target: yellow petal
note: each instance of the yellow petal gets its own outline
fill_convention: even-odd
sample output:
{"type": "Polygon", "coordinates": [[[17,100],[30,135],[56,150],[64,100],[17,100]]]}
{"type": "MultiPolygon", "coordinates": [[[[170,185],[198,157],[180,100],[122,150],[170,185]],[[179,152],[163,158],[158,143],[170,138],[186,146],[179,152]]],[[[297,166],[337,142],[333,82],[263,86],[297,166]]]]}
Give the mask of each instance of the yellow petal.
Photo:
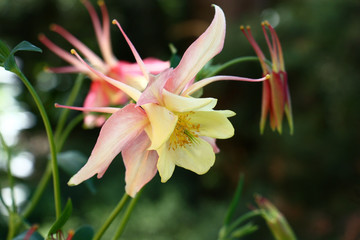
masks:
{"type": "Polygon", "coordinates": [[[169,92],[165,90],[163,90],[163,94],[162,96],[165,107],[171,111],[176,112],[185,112],[192,111],[204,108],[208,108],[211,107],[211,109],[216,105],[217,101],[217,99],[211,98],[201,98],[185,97],[174,94],[169,92]]]}
{"type": "Polygon", "coordinates": [[[151,145],[148,150],[158,149],[162,144],[168,140],[174,129],[176,125],[178,118],[176,115],[164,107],[160,106],[156,104],[150,103],[151,104],[146,104],[141,107],[146,111],[152,129],[147,128],[146,130],[148,134],[151,141],[151,145]]]}
{"type": "Polygon", "coordinates": [[[172,175],[174,171],[175,167],[174,157],[168,149],[168,144],[164,143],[157,151],[157,152],[159,156],[157,164],[157,168],[160,176],[161,178],[161,182],[166,182],[172,175]]]}
{"type": "Polygon", "coordinates": [[[227,117],[232,116],[233,112],[228,110],[224,111],[196,111],[190,115],[190,122],[196,124],[200,124],[199,131],[199,135],[204,136],[220,139],[224,139],[232,137],[234,134],[234,129],[231,123],[227,117]]]}
{"type": "Polygon", "coordinates": [[[164,144],[158,151],[159,158],[158,163],[158,170],[161,177],[161,182],[166,182],[171,176],[173,172],[173,168],[174,164],[194,172],[198,174],[203,174],[207,172],[213,165],[215,161],[215,154],[212,147],[209,143],[204,140],[200,138],[196,138],[196,140],[192,144],[188,144],[182,147],[178,147],[174,150],[170,148],[168,143],[164,144]]]}

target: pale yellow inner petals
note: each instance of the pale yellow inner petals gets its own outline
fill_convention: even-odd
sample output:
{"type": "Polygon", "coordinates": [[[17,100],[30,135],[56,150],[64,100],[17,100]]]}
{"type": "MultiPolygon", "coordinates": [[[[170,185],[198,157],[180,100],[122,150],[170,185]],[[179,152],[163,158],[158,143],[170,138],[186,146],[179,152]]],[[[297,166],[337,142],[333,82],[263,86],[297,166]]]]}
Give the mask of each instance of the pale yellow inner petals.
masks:
{"type": "Polygon", "coordinates": [[[195,98],[187,96],[180,96],[172,93],[165,90],[164,89],[162,93],[163,93],[162,97],[165,107],[171,111],[176,112],[185,112],[197,110],[204,108],[212,109],[216,104],[217,103],[217,99],[213,98],[195,98]]]}
{"type": "Polygon", "coordinates": [[[151,129],[146,127],[145,131],[146,130],[151,141],[151,145],[148,150],[154,150],[159,148],[162,144],[168,140],[174,129],[176,125],[178,119],[177,115],[176,115],[164,107],[160,106],[156,104],[151,103],[149,104],[142,105],[142,108],[146,111],[148,118],[150,122],[151,129]]]}

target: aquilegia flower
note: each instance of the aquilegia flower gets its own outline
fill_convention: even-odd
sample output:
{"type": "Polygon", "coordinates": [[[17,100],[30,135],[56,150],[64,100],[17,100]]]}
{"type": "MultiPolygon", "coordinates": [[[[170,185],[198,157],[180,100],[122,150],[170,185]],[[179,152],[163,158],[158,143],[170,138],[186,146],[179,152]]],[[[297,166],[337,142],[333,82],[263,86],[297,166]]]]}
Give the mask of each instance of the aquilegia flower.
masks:
{"type": "Polygon", "coordinates": [[[143,92],[131,86],[113,79],[88,65],[78,54],[75,50],[71,50],[85,66],[100,78],[120,89],[136,102],[129,104],[122,108],[82,108],[57,105],[55,106],[85,111],[107,112],[112,114],[104,124],[100,132],[99,137],[88,161],[83,168],[70,179],[69,185],[76,185],[97,174],[98,178],[102,177],[104,173],[116,155],[121,152],[126,169],[125,179],[126,183],[126,192],[133,197],[143,186],[153,178],[158,170],[162,182],[166,182],[172,175],[176,165],[199,174],[205,174],[215,162],[215,154],[218,150],[214,139],[224,139],[232,137],[234,133],[233,127],[228,118],[235,115],[233,111],[226,110],[222,111],[214,110],[217,100],[213,98],[194,98],[190,95],[211,82],[222,80],[253,81],[264,81],[268,76],[258,79],[251,79],[232,76],[217,76],[204,79],[194,83],[194,79],[196,75],[206,63],[221,51],[224,43],[226,25],[224,14],[220,7],[215,6],[215,15],[213,21],[206,31],[186,50],[180,62],[176,68],[168,68],[156,75],[150,74],[141,58],[117,21],[112,22],[118,26],[129,45],[139,66],[149,83],[143,92]]]}
{"type": "MultiPolygon", "coordinates": [[[[103,58],[98,57],[97,55],[70,33],[59,25],[52,24],[50,29],[60,35],[80,51],[94,68],[112,78],[125,83],[141,91],[146,87],[148,83],[137,63],[132,63],[116,59],[112,52],[110,33],[110,23],[107,9],[103,1],[98,2],[101,9],[103,20],[102,26],[98,16],[93,6],[86,0],[81,1],[89,12],[94,28],[97,39],[103,58]]],[[[65,51],[49,40],[45,35],[41,34],[38,39],[57,55],[72,65],[70,66],[55,68],[49,68],[50,71],[58,73],[67,73],[72,72],[85,73],[91,78],[92,82],[89,92],[84,102],[84,107],[101,107],[124,104],[129,100],[128,96],[117,88],[103,80],[93,73],[87,68],[77,59],[69,53],[65,51]]],[[[152,74],[156,74],[169,67],[171,63],[152,58],[146,58],[143,62],[152,74]]],[[[87,113],[84,122],[86,127],[101,126],[106,119],[104,116],[87,113]]]]}
{"type": "Polygon", "coordinates": [[[285,68],[281,45],[277,35],[273,27],[266,21],[261,24],[262,26],[265,37],[271,56],[271,67],[267,62],[265,56],[254,39],[251,32],[250,27],[246,27],[246,31],[242,25],[240,28],[254,49],[259,59],[263,71],[263,75],[270,74],[270,80],[263,82],[263,88],[262,107],[260,123],[260,132],[263,133],[268,115],[270,119],[270,125],[273,131],[276,129],[280,134],[282,131],[282,123],[284,112],[287,118],[291,135],[293,132],[293,123],[291,106],[290,95],[288,85],[287,72],[286,74],[285,68]],[[271,43],[267,32],[266,27],[268,27],[271,37],[271,43]]]}

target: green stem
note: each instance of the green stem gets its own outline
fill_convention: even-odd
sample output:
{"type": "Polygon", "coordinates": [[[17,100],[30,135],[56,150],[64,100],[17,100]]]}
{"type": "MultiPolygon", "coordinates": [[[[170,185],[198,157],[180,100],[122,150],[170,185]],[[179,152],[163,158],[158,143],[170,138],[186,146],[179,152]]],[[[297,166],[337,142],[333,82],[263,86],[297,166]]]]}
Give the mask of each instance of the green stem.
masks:
{"type": "Polygon", "coordinates": [[[56,215],[56,219],[60,218],[61,212],[61,202],[60,187],[58,167],[57,160],[56,149],[54,140],[53,133],[49,120],[44,107],[40,99],[35,90],[30,83],[23,73],[16,67],[13,72],[20,78],[29,91],[33,98],[37,106],[45,126],[46,131],[50,148],[52,165],[53,179],[54,195],[56,215]]]}
{"type": "MultiPolygon", "coordinates": [[[[9,208],[5,202],[2,196],[2,195],[1,191],[0,192],[0,200],[3,205],[6,209],[9,215],[10,215],[11,211],[11,209],[9,209],[9,208]]],[[[0,191],[1,189],[2,189],[1,182],[0,184],[0,191]]]]}
{"type": "MultiPolygon", "coordinates": [[[[51,177],[52,173],[52,162],[48,162],[46,169],[32,197],[22,214],[25,219],[29,216],[35,207],[38,203],[51,177]]],[[[67,125],[66,129],[62,132],[63,127],[65,124],[67,116],[69,111],[63,111],[60,117],[55,133],[55,137],[57,144],[57,153],[60,152],[66,139],[71,131],[82,118],[82,114],[74,119],[67,125]],[[60,127],[58,126],[63,125],[60,127]],[[61,135],[59,134],[64,133],[61,135]]],[[[75,98],[78,93],[83,82],[84,77],[81,73],[77,78],[74,86],[72,90],[66,103],[68,105],[72,105],[75,100],[75,98]]],[[[68,109],[63,109],[66,110],[68,109]]]]}
{"type": "Polygon", "coordinates": [[[264,212],[261,210],[254,210],[252,211],[247,213],[241,216],[235,221],[226,229],[226,233],[225,236],[226,236],[233,231],[237,227],[242,223],[247,220],[256,216],[258,216],[262,214],[264,212]]]}
{"type": "Polygon", "coordinates": [[[104,232],[105,232],[116,217],[123,208],[128,199],[129,195],[128,196],[125,192],[124,194],[120,201],[110,215],[103,225],[95,235],[93,239],[94,240],[98,240],[103,236],[104,232]]]}
{"type": "MultiPolygon", "coordinates": [[[[75,83],[69,96],[65,104],[66,105],[71,105],[74,103],[77,96],[81,88],[85,76],[83,74],[79,74],[76,79],[75,82],[75,83]]],[[[59,119],[55,133],[55,139],[57,143],[59,139],[66,122],[66,120],[69,114],[70,110],[68,109],[63,109],[59,119]]]]}
{"type": "Polygon", "coordinates": [[[141,190],[136,194],[135,198],[133,198],[129,204],[129,205],[126,210],[123,217],[122,216],[122,220],[116,233],[112,240],[116,240],[120,238],[130,217],[131,214],[141,194],[142,190],[141,190]]]}
{"type": "MultiPolygon", "coordinates": [[[[259,61],[259,58],[254,56],[245,56],[247,57],[242,57],[236,58],[227,62],[223,64],[222,64],[214,70],[205,76],[204,78],[212,77],[213,76],[225,69],[231,66],[242,62],[251,61],[259,61]]],[[[270,61],[266,60],[264,61],[270,66],[272,66],[272,64],[270,61]]]]}
{"type": "MultiPolygon", "coordinates": [[[[35,207],[39,201],[51,177],[52,173],[52,163],[48,162],[46,169],[31,199],[22,214],[25,219],[28,217],[35,207]]],[[[57,147],[58,145],[57,151],[60,152],[67,137],[73,128],[83,119],[83,115],[79,115],[79,116],[75,118],[69,123],[65,129],[61,138],[58,142],[57,147]]]]}

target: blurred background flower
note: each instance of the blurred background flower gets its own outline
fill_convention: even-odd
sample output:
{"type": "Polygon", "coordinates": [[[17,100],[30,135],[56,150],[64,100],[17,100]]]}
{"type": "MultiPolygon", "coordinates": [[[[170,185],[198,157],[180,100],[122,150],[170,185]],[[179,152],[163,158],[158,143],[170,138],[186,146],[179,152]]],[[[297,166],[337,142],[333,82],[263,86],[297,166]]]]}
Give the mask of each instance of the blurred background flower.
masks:
{"type": "MultiPolygon", "coordinates": [[[[240,56],[254,56],[253,50],[239,29],[239,25],[251,25],[254,36],[261,48],[267,49],[260,23],[266,19],[274,26],[282,44],[292,99],[294,126],[294,135],[290,136],[286,123],[281,137],[267,128],[260,137],[258,126],[261,102],[261,85],[227,82],[215,83],[204,90],[204,97],[211,96],[219,98],[217,109],[230,109],[238,113],[231,120],[235,128],[235,137],[219,142],[220,152],[214,167],[205,176],[198,176],[188,171],[177,169],[170,181],[165,184],[155,180],[148,184],[124,234],[125,239],[215,239],[241,171],[245,174],[244,203],[251,202],[255,192],[269,199],[285,216],[299,239],[335,239],[354,240],[360,236],[358,225],[360,213],[360,121],[359,101],[360,87],[360,14],[360,2],[356,0],[312,0],[296,1],[274,0],[239,1],[179,0],[107,0],[110,18],[117,18],[143,58],[151,56],[166,60],[171,54],[167,44],[173,43],[181,55],[191,42],[205,30],[213,16],[212,2],[221,6],[227,18],[227,35],[223,51],[214,59],[214,63],[221,63],[240,56]]],[[[49,24],[56,23],[67,28],[98,54],[100,54],[86,10],[78,0],[1,0],[0,5],[0,38],[12,47],[23,40],[27,40],[41,47],[37,37],[40,32],[47,32],[49,24]]],[[[70,195],[76,210],[69,224],[73,228],[87,223],[99,228],[101,224],[98,220],[106,217],[123,193],[124,181],[124,166],[119,156],[101,181],[94,181],[97,193],[91,197],[83,198],[90,193],[86,186],[66,187],[69,176],[61,171],[62,191],[64,199],[70,195]]],[[[27,187],[22,202],[27,199],[36,185],[46,165],[48,151],[46,137],[34,103],[27,92],[4,93],[5,84],[1,84],[1,112],[10,105],[13,98],[27,105],[19,112],[27,119],[22,123],[30,129],[22,130],[18,136],[17,149],[31,153],[34,172],[24,180],[18,175],[16,182],[27,187]]],[[[69,74],[57,75],[42,72],[45,65],[60,66],[64,63],[43,47],[43,54],[19,53],[25,73],[36,87],[54,123],[59,115],[59,110],[53,107],[54,102],[64,102],[76,76],[69,74]]],[[[77,150],[88,156],[97,137],[99,129],[83,130],[80,125],[72,133],[63,150],[77,150]]],[[[46,222],[53,212],[52,199],[51,185],[41,201],[40,205],[29,218],[30,222],[39,224],[40,230],[47,229],[46,222]]],[[[249,77],[259,77],[262,72],[258,62],[249,62],[229,68],[222,73],[249,77]]],[[[114,54],[117,58],[132,61],[133,57],[115,26],[111,30],[114,54]]],[[[270,233],[265,225],[248,239],[268,239],[270,233]]],[[[2,192],[6,192],[7,183],[5,169],[0,167],[0,179],[2,192]]],[[[87,93],[91,81],[86,82],[75,105],[80,105],[87,93]]],[[[2,215],[0,219],[0,239],[4,238],[7,227],[2,215]]],[[[66,49],[68,43],[54,34],[51,38],[66,49]]],[[[6,158],[0,153],[1,161],[6,158]]],[[[1,125],[5,118],[1,115],[1,125]]],[[[243,211],[248,207],[243,204],[243,211]]]]}

